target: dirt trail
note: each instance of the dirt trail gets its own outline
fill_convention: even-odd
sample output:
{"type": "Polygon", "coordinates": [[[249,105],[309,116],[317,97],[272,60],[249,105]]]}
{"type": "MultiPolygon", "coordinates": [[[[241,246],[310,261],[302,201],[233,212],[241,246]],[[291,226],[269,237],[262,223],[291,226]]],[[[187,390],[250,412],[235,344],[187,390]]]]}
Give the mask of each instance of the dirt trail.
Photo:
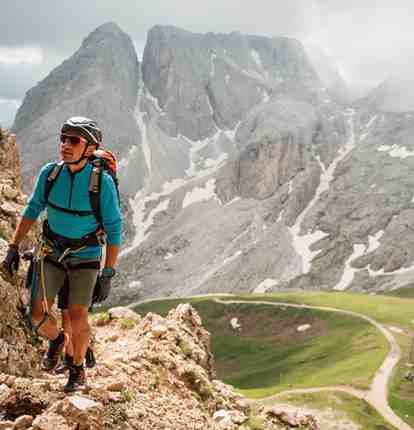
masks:
{"type": "Polygon", "coordinates": [[[382,325],[373,319],[365,315],[350,311],[329,307],[312,306],[301,304],[291,304],[283,302],[257,301],[227,300],[214,299],[215,302],[223,304],[245,303],[252,304],[264,304],[274,306],[279,306],[299,308],[304,308],[327,311],[340,313],[353,316],[364,319],[381,331],[386,338],[390,346],[390,350],[383,363],[378,370],[370,387],[369,390],[359,390],[349,386],[338,386],[291,390],[261,399],[254,402],[268,402],[273,399],[275,399],[282,394],[318,392],[321,391],[343,391],[366,401],[372,406],[391,424],[400,430],[414,430],[414,429],[397,416],[390,407],[387,400],[388,392],[388,385],[393,369],[399,361],[401,357],[401,352],[398,344],[391,332],[382,325]]]}

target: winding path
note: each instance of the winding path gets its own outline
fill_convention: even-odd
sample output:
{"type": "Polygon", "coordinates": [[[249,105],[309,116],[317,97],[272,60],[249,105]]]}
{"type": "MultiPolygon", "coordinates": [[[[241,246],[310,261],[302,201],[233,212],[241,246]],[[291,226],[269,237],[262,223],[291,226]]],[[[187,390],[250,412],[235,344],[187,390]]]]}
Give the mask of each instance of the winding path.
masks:
{"type": "Polygon", "coordinates": [[[365,315],[350,311],[329,307],[312,306],[301,304],[293,304],[282,302],[258,301],[228,300],[222,300],[217,298],[213,300],[218,303],[225,304],[245,303],[252,304],[265,304],[265,305],[313,309],[341,313],[364,319],[381,331],[387,340],[390,346],[390,350],[383,363],[376,373],[369,390],[361,390],[348,386],[337,386],[303,389],[291,390],[254,401],[257,402],[268,402],[276,398],[282,394],[307,393],[326,391],[342,391],[364,400],[372,406],[391,424],[399,430],[414,430],[414,429],[397,416],[388,404],[388,385],[393,369],[399,361],[401,357],[401,352],[398,344],[391,332],[382,325],[373,319],[365,315]]]}

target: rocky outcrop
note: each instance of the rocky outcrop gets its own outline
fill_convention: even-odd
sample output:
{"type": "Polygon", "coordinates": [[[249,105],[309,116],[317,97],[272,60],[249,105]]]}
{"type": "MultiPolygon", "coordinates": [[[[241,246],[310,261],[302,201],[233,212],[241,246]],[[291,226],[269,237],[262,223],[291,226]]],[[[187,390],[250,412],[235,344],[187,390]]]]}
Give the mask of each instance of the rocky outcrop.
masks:
{"type": "MultiPolygon", "coordinates": [[[[13,279],[6,275],[0,268],[0,372],[9,372],[15,375],[26,375],[32,373],[37,359],[37,352],[30,343],[31,339],[23,321],[23,304],[26,299],[25,290],[23,286],[23,272],[13,279]],[[22,361],[20,357],[26,357],[22,361]]],[[[7,244],[12,235],[20,213],[26,200],[26,196],[21,192],[21,178],[19,153],[15,136],[4,129],[0,129],[0,262],[4,259],[7,249],[7,244]]],[[[22,246],[28,246],[33,237],[29,237],[22,246]]]]}
{"type": "Polygon", "coordinates": [[[253,414],[246,399],[235,393],[231,387],[214,378],[214,369],[210,346],[210,335],[202,326],[200,317],[189,304],[183,304],[170,311],[166,318],[150,313],[142,318],[119,308],[110,312],[111,316],[103,314],[94,317],[97,345],[98,367],[88,372],[88,387],[74,396],[66,397],[62,394],[62,377],[46,376],[31,380],[0,373],[0,405],[3,415],[0,428],[42,430],[81,428],[88,429],[179,429],[246,430],[259,421],[263,430],[279,430],[299,427],[309,430],[320,429],[312,416],[274,408],[261,408],[257,417],[253,414]]]}
{"type": "Polygon", "coordinates": [[[131,38],[115,24],[107,23],[98,28],[86,38],[77,52],[55,69],[42,81],[28,91],[17,113],[13,128],[19,142],[21,142],[24,185],[28,187],[40,166],[49,161],[57,158],[59,141],[58,137],[61,126],[66,119],[72,116],[84,116],[95,119],[103,131],[105,145],[116,153],[120,158],[128,152],[132,146],[137,146],[138,150],[136,164],[138,174],[135,181],[139,184],[145,171],[140,145],[140,133],[135,120],[134,113],[137,97],[139,78],[139,65],[131,38]]]}
{"type": "MultiPolygon", "coordinates": [[[[229,163],[233,170],[232,174],[235,178],[232,182],[236,184],[236,188],[232,194],[247,198],[251,197],[261,199],[271,197],[282,186],[290,181],[301,171],[308,167],[312,160],[312,139],[315,139],[317,120],[316,114],[311,105],[290,100],[279,100],[274,102],[258,106],[252,109],[238,129],[236,136],[236,143],[239,150],[237,158],[233,165],[229,163]]],[[[220,186],[218,191],[220,195],[220,186]]]]}

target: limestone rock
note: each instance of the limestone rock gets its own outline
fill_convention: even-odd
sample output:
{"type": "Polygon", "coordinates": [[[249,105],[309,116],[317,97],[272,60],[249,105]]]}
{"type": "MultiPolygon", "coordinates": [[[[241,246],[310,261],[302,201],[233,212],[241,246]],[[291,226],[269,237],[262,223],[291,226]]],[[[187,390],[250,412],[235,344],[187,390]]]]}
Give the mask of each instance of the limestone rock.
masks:
{"type": "MultiPolygon", "coordinates": [[[[46,162],[57,158],[57,137],[64,120],[75,115],[95,119],[103,132],[103,140],[108,143],[109,148],[121,158],[128,153],[130,147],[137,144],[140,134],[134,115],[137,99],[137,90],[140,77],[138,60],[131,38],[114,23],[106,23],[99,27],[84,39],[78,51],[56,68],[43,80],[27,92],[22,104],[17,112],[13,128],[22,147],[22,162],[25,187],[28,189],[39,169],[46,162]],[[42,151],[38,149],[41,144],[42,151]]],[[[135,170],[135,188],[140,185],[146,169],[140,145],[138,146],[135,170]]]]}
{"type": "Polygon", "coordinates": [[[140,316],[132,310],[125,307],[116,307],[108,309],[108,312],[112,320],[113,319],[117,319],[128,318],[137,322],[141,321],[140,320],[140,316]]]}

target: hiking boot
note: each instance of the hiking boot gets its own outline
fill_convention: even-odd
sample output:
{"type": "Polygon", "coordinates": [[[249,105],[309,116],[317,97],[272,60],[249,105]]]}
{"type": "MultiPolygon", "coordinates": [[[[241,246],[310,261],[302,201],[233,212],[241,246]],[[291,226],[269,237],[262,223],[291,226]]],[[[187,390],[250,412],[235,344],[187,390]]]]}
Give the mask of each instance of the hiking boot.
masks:
{"type": "Polygon", "coordinates": [[[69,377],[67,382],[63,389],[64,393],[69,393],[81,390],[86,384],[86,373],[83,366],[78,366],[72,365],[68,367],[69,371],[69,377]]]}
{"type": "Polygon", "coordinates": [[[59,364],[61,356],[65,341],[65,338],[63,332],[60,332],[57,338],[49,341],[49,345],[48,349],[43,356],[41,362],[40,366],[42,370],[49,372],[55,370],[59,364]]]}
{"type": "Polygon", "coordinates": [[[61,365],[56,368],[55,373],[56,374],[64,374],[73,363],[73,356],[69,356],[65,354],[61,365]]]}
{"type": "Polygon", "coordinates": [[[96,363],[96,360],[93,351],[90,347],[88,347],[85,357],[85,365],[87,368],[91,368],[95,367],[96,363]]]}

